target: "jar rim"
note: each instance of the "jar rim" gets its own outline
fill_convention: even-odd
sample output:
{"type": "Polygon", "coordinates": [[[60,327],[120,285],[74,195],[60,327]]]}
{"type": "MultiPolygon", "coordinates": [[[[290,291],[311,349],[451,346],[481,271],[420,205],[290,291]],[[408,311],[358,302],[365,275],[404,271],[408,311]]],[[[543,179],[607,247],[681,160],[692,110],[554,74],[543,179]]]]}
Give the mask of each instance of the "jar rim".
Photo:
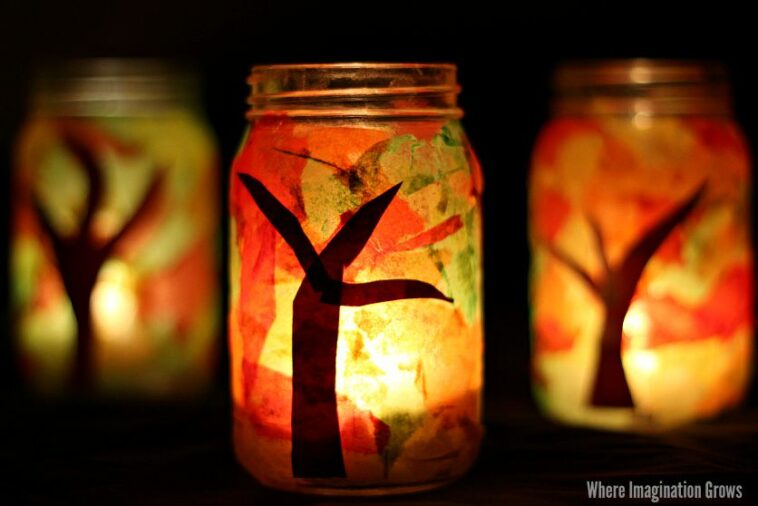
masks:
{"type": "Polygon", "coordinates": [[[553,84],[557,90],[564,90],[582,86],[643,85],[666,84],[693,84],[718,81],[723,82],[728,81],[728,73],[724,65],[716,61],[703,60],[631,58],[623,59],[575,60],[566,62],[558,66],[553,77],[553,84]]]}
{"type": "Polygon", "coordinates": [[[456,70],[457,66],[455,64],[446,62],[435,63],[431,62],[387,62],[371,61],[367,62],[353,61],[348,62],[303,63],[283,63],[256,65],[252,66],[252,72],[261,71],[295,69],[293,70],[306,69],[338,69],[342,68],[357,69],[363,68],[374,69],[403,69],[426,68],[438,68],[443,69],[456,70]]]}
{"type": "Polygon", "coordinates": [[[251,88],[248,117],[252,119],[270,113],[302,117],[449,117],[460,118],[463,112],[457,106],[457,95],[461,89],[456,79],[457,66],[451,63],[403,62],[339,62],[335,63],[306,63],[261,65],[253,66],[247,81],[251,88]]]}
{"type": "Polygon", "coordinates": [[[42,62],[35,67],[31,84],[30,107],[33,111],[78,116],[148,115],[177,106],[195,108],[199,102],[200,80],[189,64],[176,60],[163,60],[151,58],[80,58],[42,62]]]}
{"type": "Polygon", "coordinates": [[[558,66],[554,72],[552,82],[554,91],[553,112],[560,115],[594,115],[601,114],[624,115],[708,115],[731,116],[731,94],[728,73],[725,66],[717,61],[634,58],[629,59],[583,60],[569,61],[558,66]]]}

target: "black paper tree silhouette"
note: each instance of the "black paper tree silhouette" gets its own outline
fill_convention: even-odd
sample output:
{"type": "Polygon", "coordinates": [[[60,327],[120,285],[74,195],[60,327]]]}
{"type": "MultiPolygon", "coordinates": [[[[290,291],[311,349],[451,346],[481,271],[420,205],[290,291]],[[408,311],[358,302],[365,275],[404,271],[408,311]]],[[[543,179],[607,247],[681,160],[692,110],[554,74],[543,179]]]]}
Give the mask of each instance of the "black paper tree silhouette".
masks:
{"type": "Polygon", "coordinates": [[[306,274],[293,302],[292,349],[293,373],[292,436],[292,474],[297,477],[346,477],[339,427],[335,387],[336,354],[341,306],[359,306],[395,300],[417,298],[432,298],[453,302],[430,283],[409,279],[394,279],[354,284],[343,282],[343,270],[352,263],[365,246],[381,218],[402,184],[398,184],[361,207],[342,227],[319,255],[305,234],[297,218],[270,193],[261,182],[249,175],[238,173],[239,177],[260,209],[292,249],[306,274]]]}
{"type": "Polygon", "coordinates": [[[654,225],[633,244],[623,258],[613,266],[608,263],[601,231],[595,220],[589,220],[603,268],[603,277],[597,281],[574,260],[551,244],[546,245],[550,252],[582,279],[601,301],[605,310],[604,324],[600,344],[600,356],[592,391],[591,404],[600,407],[635,407],[623,368],[621,349],[623,323],[643,271],[649,260],[675,227],[685,220],[698,203],[705,191],[704,182],[682,203],[678,205],[654,225]]]}
{"type": "Polygon", "coordinates": [[[103,178],[103,171],[99,166],[95,155],[80,136],[61,129],[61,140],[66,147],[76,158],[84,169],[88,183],[89,189],[84,216],[80,224],[77,236],[60,236],[46,214],[40,202],[35,200],[36,215],[50,240],[64,286],[70,299],[77,324],[77,335],[76,352],[70,380],[71,384],[83,390],[90,389],[94,372],[93,339],[90,298],[102,265],[112,254],[117,243],[144,218],[151,203],[157,196],[162,180],[161,171],[156,171],[156,175],[136,210],[119,231],[106,240],[100,242],[92,236],[91,227],[94,216],[104,197],[105,189],[103,178]]]}

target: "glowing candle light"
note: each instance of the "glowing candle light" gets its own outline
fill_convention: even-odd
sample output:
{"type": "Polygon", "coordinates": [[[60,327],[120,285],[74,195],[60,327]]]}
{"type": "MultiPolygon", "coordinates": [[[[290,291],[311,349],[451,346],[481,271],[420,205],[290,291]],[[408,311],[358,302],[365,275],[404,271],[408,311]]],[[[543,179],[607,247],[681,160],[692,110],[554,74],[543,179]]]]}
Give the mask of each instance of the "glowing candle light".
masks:
{"type": "Polygon", "coordinates": [[[213,142],[197,114],[187,78],[156,62],[94,60],[61,65],[39,79],[29,116],[17,143],[12,248],[13,307],[16,318],[16,344],[23,374],[36,389],[51,393],[65,390],[136,395],[184,395],[201,391],[210,379],[217,333],[218,293],[214,235],[217,229],[215,153],[213,142]]]}
{"type": "Polygon", "coordinates": [[[231,295],[230,337],[235,425],[235,447],[239,460],[264,484],[283,489],[332,494],[382,494],[415,491],[439,486],[459,476],[473,463],[481,436],[479,399],[482,383],[482,337],[480,253],[480,169],[457,120],[455,70],[448,65],[354,65],[276,66],[257,68],[252,71],[251,127],[231,170],[231,295]]]}
{"type": "Polygon", "coordinates": [[[121,262],[114,262],[110,265],[104,265],[101,271],[100,280],[96,283],[91,295],[92,316],[97,335],[103,340],[118,342],[128,342],[134,331],[138,313],[138,300],[134,288],[134,282],[130,279],[129,266],[121,262]]]}
{"type": "Polygon", "coordinates": [[[752,255],[749,237],[749,199],[750,171],[746,145],[730,116],[727,81],[720,67],[678,62],[623,61],[565,66],[556,76],[559,90],[555,117],[543,130],[534,153],[530,184],[530,236],[533,256],[531,284],[534,390],[539,403],[548,414],[566,422],[618,429],[654,429],[712,415],[738,403],[744,394],[751,366],[752,334],[752,255]]]}

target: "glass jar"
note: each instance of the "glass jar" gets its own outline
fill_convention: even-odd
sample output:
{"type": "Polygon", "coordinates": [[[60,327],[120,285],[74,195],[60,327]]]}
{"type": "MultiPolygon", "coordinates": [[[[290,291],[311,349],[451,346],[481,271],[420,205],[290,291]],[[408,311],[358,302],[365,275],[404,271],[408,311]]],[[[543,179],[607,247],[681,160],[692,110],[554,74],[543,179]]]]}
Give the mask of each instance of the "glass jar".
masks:
{"type": "Polygon", "coordinates": [[[480,420],[482,378],[481,207],[482,178],[480,168],[459,122],[462,112],[456,105],[457,87],[453,64],[361,64],[277,65],[252,68],[249,127],[231,171],[231,300],[230,335],[235,448],[239,460],[263,485],[316,494],[369,495],[411,492],[437,487],[463,474],[475,458],[482,433],[480,420]]]}
{"type": "Polygon", "coordinates": [[[23,374],[35,388],[46,393],[72,389],[78,392],[141,396],[186,396],[202,391],[213,377],[219,327],[217,154],[214,140],[201,115],[193,77],[159,61],[87,60],[54,64],[39,75],[34,84],[30,110],[16,145],[13,202],[12,263],[12,301],[15,318],[16,345],[23,374]]]}
{"type": "Polygon", "coordinates": [[[753,265],[749,228],[751,168],[746,143],[732,117],[728,81],[722,66],[680,61],[633,60],[568,64],[557,71],[555,79],[557,93],[552,120],[543,128],[535,147],[529,185],[529,228],[532,256],[530,279],[533,356],[533,388],[539,404],[547,414],[565,422],[614,429],[654,430],[714,415],[742,400],[751,374],[753,265]]]}

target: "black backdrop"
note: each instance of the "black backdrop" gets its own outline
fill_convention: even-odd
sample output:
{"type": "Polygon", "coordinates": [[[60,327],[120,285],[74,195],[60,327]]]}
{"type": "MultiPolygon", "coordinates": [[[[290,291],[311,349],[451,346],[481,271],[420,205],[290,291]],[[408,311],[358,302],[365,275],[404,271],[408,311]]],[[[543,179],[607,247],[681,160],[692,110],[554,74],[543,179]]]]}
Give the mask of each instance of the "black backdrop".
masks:
{"type": "MultiPolygon", "coordinates": [[[[275,1],[225,2],[130,0],[71,2],[42,2],[29,0],[1,2],[0,16],[0,264],[7,265],[8,201],[12,142],[23,119],[29,71],[35,62],[65,57],[126,56],[184,59],[198,68],[205,79],[204,106],[220,143],[223,167],[227,169],[245,126],[246,77],[250,66],[257,63],[339,61],[449,61],[457,64],[463,89],[460,101],[466,112],[464,125],[485,169],[487,360],[487,397],[528,402],[528,321],[526,277],[528,266],[525,189],[531,147],[538,130],[548,117],[549,79],[555,64],[566,59],[635,56],[712,59],[726,63],[733,77],[737,117],[752,145],[758,147],[758,79],[754,24],[745,12],[734,11],[724,2],[700,8],[685,4],[665,9],[654,3],[623,3],[612,8],[564,3],[558,8],[543,2],[519,2],[517,6],[503,4],[498,11],[472,0],[450,3],[389,2],[385,1],[343,3],[275,1]]],[[[6,331],[0,340],[4,389],[17,389],[6,331]]],[[[3,324],[8,327],[7,269],[1,269],[3,324]]],[[[226,387],[226,371],[223,367],[217,380],[219,392],[226,387]]]]}

